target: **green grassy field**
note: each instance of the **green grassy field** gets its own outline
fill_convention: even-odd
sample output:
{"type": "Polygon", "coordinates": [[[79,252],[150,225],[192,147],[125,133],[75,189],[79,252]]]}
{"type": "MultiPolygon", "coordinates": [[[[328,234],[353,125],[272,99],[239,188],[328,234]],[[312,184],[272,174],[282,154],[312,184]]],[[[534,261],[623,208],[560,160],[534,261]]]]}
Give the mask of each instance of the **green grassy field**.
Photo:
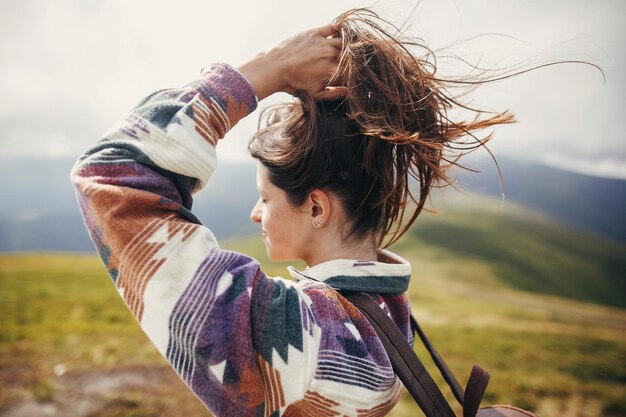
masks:
{"type": "MultiPolygon", "coordinates": [[[[460,214],[449,213],[447,223],[431,215],[393,249],[412,262],[414,273],[410,290],[414,313],[462,383],[475,362],[491,371],[492,377],[485,403],[512,403],[537,411],[542,416],[626,416],[626,310],[614,306],[623,304],[623,277],[618,276],[625,258],[622,246],[538,224],[535,229],[518,219],[497,219],[486,223],[477,218],[470,222],[460,214]]],[[[51,254],[0,255],[0,387],[0,417],[34,415],[108,417],[210,415],[179,380],[143,334],[117,294],[100,261],[92,255],[51,254]]],[[[259,239],[248,239],[224,244],[258,258],[270,274],[286,276],[285,264],[269,262],[259,239]]],[[[407,394],[390,415],[399,417],[419,415],[407,394]]]]}

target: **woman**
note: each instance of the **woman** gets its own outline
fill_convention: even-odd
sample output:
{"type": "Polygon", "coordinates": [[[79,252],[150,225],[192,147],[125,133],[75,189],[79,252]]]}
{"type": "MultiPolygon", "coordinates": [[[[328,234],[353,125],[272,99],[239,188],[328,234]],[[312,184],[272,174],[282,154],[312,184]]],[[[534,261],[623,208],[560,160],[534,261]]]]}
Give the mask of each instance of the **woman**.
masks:
{"type": "Polygon", "coordinates": [[[369,292],[412,343],[409,321],[410,304],[405,293],[410,278],[410,264],[383,248],[397,240],[420,213],[433,183],[444,180],[444,149],[472,130],[512,120],[505,114],[466,123],[455,123],[446,118],[446,110],[455,104],[425,58],[414,57],[408,46],[384,31],[372,13],[364,10],[347,12],[330,25],[297,35],[236,69],[220,63],[204,70],[201,78],[182,88],[158,91],[147,97],[80,159],[72,173],[87,228],[117,288],[148,336],[197,396],[217,416],[384,415],[396,404],[401,389],[383,347],[369,323],[338,291],[349,290],[369,292]],[[309,267],[303,271],[288,270],[294,280],[267,277],[253,258],[219,248],[214,237],[191,212],[192,194],[204,188],[216,164],[215,147],[229,129],[256,107],[257,102],[278,91],[296,94],[300,99],[265,112],[265,125],[250,142],[251,153],[258,161],[257,184],[260,197],[250,217],[262,225],[264,243],[272,259],[303,259],[309,267]],[[420,183],[418,195],[411,193],[412,177],[420,183]]]}

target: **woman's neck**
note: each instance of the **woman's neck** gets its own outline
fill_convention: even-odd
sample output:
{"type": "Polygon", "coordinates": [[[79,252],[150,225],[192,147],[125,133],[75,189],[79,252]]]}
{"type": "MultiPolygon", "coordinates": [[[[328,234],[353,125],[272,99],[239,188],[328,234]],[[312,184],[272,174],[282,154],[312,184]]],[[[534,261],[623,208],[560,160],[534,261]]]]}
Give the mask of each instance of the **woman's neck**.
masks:
{"type": "Polygon", "coordinates": [[[371,238],[367,238],[356,241],[343,241],[340,239],[335,239],[325,242],[321,242],[316,245],[312,245],[312,249],[303,260],[310,268],[321,263],[337,259],[348,259],[378,261],[378,248],[375,239],[371,238]]]}

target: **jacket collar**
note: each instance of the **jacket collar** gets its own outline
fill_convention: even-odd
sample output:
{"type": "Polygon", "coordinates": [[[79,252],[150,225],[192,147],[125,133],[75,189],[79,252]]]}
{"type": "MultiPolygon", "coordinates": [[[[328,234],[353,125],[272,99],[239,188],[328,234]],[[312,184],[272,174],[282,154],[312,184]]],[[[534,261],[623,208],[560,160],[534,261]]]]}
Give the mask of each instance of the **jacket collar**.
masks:
{"type": "Polygon", "coordinates": [[[359,291],[376,293],[397,294],[405,292],[409,285],[411,267],[409,262],[397,255],[382,249],[378,254],[378,261],[368,261],[344,259],[331,260],[300,271],[292,267],[288,267],[289,272],[296,281],[301,281],[307,279],[322,282],[337,290],[359,291]]]}

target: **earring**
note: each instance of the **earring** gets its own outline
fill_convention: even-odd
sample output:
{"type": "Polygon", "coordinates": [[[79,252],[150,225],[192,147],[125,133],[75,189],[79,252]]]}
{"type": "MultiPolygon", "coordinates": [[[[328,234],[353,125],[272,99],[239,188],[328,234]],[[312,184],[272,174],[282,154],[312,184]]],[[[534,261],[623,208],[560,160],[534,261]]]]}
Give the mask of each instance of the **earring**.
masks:
{"type": "Polygon", "coordinates": [[[317,218],[314,222],[314,226],[316,227],[320,227],[321,226],[323,222],[323,218],[317,218]]]}

